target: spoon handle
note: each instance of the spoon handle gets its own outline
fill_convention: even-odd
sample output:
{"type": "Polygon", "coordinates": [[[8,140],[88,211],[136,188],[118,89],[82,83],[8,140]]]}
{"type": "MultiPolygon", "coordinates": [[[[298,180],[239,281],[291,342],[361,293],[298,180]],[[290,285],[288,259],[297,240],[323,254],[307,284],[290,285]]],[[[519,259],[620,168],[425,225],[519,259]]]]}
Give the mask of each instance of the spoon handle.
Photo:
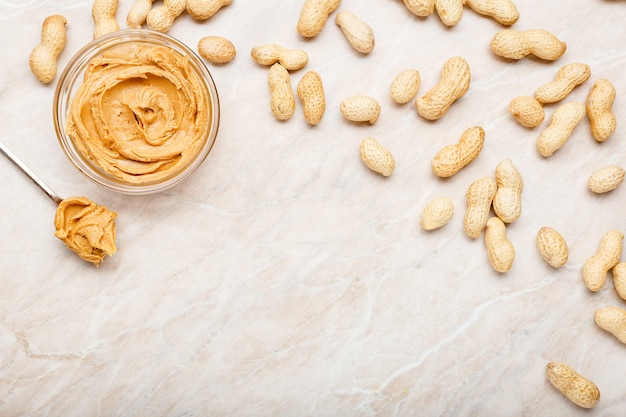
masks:
{"type": "Polygon", "coordinates": [[[30,178],[39,188],[45,192],[47,196],[51,199],[58,205],[63,199],[55,193],[14,154],[3,144],[0,141],[0,152],[12,162],[16,167],[30,178]]]}

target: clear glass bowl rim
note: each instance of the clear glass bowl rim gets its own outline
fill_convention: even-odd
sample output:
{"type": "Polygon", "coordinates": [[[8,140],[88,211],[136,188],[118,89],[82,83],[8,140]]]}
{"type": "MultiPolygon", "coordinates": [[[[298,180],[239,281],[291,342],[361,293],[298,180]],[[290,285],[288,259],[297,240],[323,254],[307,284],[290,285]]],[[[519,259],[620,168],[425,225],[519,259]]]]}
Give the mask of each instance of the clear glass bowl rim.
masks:
{"type": "Polygon", "coordinates": [[[107,189],[127,194],[141,195],[159,192],[170,188],[187,178],[198,169],[210,152],[216,139],[219,128],[220,114],[220,108],[218,92],[213,78],[207,67],[197,53],[181,41],[167,34],[147,29],[123,29],[100,37],[89,42],[76,52],[65,67],[61,74],[55,91],[53,103],[53,121],[57,138],[65,154],[74,166],[86,177],[97,184],[107,189]],[[177,172],[175,176],[162,181],[133,184],[127,183],[114,178],[101,170],[85,159],[75,147],[73,142],[65,132],[65,125],[68,111],[76,88],[82,81],[82,76],[89,61],[95,56],[103,51],[120,44],[137,41],[157,45],[163,45],[171,47],[184,55],[189,56],[192,67],[198,72],[205,84],[211,104],[211,127],[208,132],[204,144],[200,149],[198,155],[181,171],[177,172]]]}

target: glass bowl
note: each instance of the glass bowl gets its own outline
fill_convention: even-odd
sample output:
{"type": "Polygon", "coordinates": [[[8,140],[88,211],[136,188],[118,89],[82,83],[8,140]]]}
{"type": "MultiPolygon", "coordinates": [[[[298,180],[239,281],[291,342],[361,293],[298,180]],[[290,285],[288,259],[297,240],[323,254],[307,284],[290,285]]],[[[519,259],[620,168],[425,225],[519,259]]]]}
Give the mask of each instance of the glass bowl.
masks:
{"type": "Polygon", "coordinates": [[[166,34],[144,29],[127,29],[108,34],[92,41],[75,54],[61,74],[54,96],[53,115],[55,130],[62,149],[75,167],[90,180],[108,189],[128,194],[147,194],[165,190],[179,183],[191,175],[205,160],[215,141],[219,126],[220,110],[218,94],[212,76],[200,57],[182,42],[166,34]]]}

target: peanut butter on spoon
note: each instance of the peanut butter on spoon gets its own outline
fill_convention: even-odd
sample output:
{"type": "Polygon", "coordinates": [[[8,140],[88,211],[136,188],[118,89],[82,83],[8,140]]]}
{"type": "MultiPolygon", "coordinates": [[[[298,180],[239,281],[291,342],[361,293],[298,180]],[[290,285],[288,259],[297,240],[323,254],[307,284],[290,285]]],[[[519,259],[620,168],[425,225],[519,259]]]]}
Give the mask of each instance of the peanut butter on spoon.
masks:
{"type": "Polygon", "coordinates": [[[98,205],[85,197],[71,197],[64,200],[56,194],[23,163],[20,159],[0,142],[0,152],[5,156],[19,169],[26,175],[58,205],[54,221],[56,230],[54,235],[62,240],[68,248],[75,252],[79,257],[98,266],[106,255],[113,255],[116,250],[115,241],[116,231],[115,219],[118,214],[102,206],[98,205]]]}
{"type": "Polygon", "coordinates": [[[117,214],[103,206],[99,206],[85,197],[71,197],[61,201],[58,205],[54,221],[56,230],[54,235],[62,240],[68,248],[75,252],[79,257],[98,266],[106,255],[113,255],[116,250],[115,240],[116,232],[115,218],[117,214]]]}

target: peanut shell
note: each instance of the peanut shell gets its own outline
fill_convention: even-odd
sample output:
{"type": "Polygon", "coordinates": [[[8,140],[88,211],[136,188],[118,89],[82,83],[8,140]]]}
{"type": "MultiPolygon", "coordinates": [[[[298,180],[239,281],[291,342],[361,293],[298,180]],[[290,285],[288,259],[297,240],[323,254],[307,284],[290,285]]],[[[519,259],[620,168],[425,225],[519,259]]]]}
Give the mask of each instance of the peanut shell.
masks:
{"type": "Polygon", "coordinates": [[[548,381],[572,402],[582,408],[592,408],[597,405],[600,399],[600,392],[597,386],[592,382],[579,374],[566,364],[558,362],[551,362],[546,365],[546,370],[548,381]]]}
{"type": "Polygon", "coordinates": [[[488,221],[491,205],[497,189],[497,184],[491,177],[483,177],[471,183],[466,193],[467,209],[464,218],[464,230],[467,236],[474,239],[480,236],[488,221]]]}
{"type": "Polygon", "coordinates": [[[518,60],[532,54],[541,59],[552,61],[556,60],[562,56],[565,52],[567,47],[566,43],[559,40],[556,36],[545,30],[535,30],[519,31],[511,29],[506,29],[495,34],[491,42],[491,49],[497,55],[509,59],[518,60]]]}
{"type": "Polygon", "coordinates": [[[258,64],[270,66],[276,63],[279,63],[288,70],[293,71],[303,68],[309,62],[309,57],[306,51],[298,49],[289,49],[277,44],[266,44],[253,48],[251,51],[251,56],[258,64]]]}
{"type": "Polygon", "coordinates": [[[550,227],[541,227],[537,234],[536,244],[541,257],[551,266],[555,268],[560,268],[568,261],[569,251],[566,241],[558,231],[550,227]]]}
{"type": "Polygon", "coordinates": [[[438,176],[444,178],[450,177],[454,175],[474,160],[480,153],[483,147],[484,141],[484,130],[478,126],[474,126],[465,130],[457,144],[448,145],[439,150],[431,162],[431,170],[438,176]]]}
{"type": "Polygon", "coordinates": [[[435,0],[435,10],[443,23],[447,26],[451,27],[456,25],[462,19],[463,11],[463,0],[435,0]]]}
{"type": "Polygon", "coordinates": [[[508,239],[506,235],[506,225],[497,217],[491,217],[487,222],[485,232],[485,245],[487,250],[489,261],[494,270],[500,273],[504,273],[509,271],[513,264],[515,256],[515,250],[512,244],[508,239]]]}
{"type": "Polygon", "coordinates": [[[41,32],[41,43],[33,49],[29,56],[29,64],[32,72],[41,83],[47,84],[53,81],[57,73],[57,59],[65,47],[66,43],[66,29],[67,19],[61,15],[52,15],[44,19],[41,32]]]}
{"type": "Polygon", "coordinates": [[[586,103],[587,112],[590,123],[590,127],[592,135],[597,142],[604,142],[615,132],[617,123],[615,114],[611,110],[615,101],[616,93],[615,89],[611,82],[605,79],[599,79],[594,85],[587,98],[586,103]]]}
{"type": "Polygon", "coordinates": [[[313,71],[309,71],[304,74],[297,86],[297,93],[302,103],[305,120],[311,125],[316,125],[320,123],[324,114],[326,105],[325,101],[325,97],[322,80],[319,74],[313,71]]]}
{"type": "Polygon", "coordinates": [[[498,188],[493,201],[493,208],[496,215],[505,223],[511,223],[517,220],[521,213],[521,196],[523,188],[523,180],[521,175],[510,159],[505,159],[496,166],[495,177],[498,188]]]}
{"type": "Polygon", "coordinates": [[[295,110],[295,99],[291,85],[289,72],[281,64],[277,63],[270,67],[268,77],[268,82],[270,90],[270,104],[271,110],[276,119],[281,121],[288,120],[293,114],[295,110]]]}
{"type": "Polygon", "coordinates": [[[538,87],[535,92],[534,97],[539,103],[544,104],[555,103],[562,100],[577,86],[583,83],[589,79],[591,72],[589,65],[581,63],[571,63],[561,67],[558,72],[555,80],[551,82],[538,87]]]}
{"type": "Polygon", "coordinates": [[[236,49],[232,42],[226,38],[218,36],[207,36],[200,39],[198,43],[198,51],[201,56],[210,62],[217,64],[224,64],[233,60],[236,55],[236,49]]]}
{"type": "Polygon", "coordinates": [[[305,0],[300,15],[297,25],[297,30],[300,35],[309,38],[317,36],[324,27],[329,15],[340,5],[341,0],[305,0]]]}
{"type": "Polygon", "coordinates": [[[336,16],[335,22],[340,28],[350,44],[355,50],[364,54],[368,54],[374,49],[375,43],[374,33],[371,27],[352,13],[344,10],[338,13],[336,16]]]}
{"type": "Polygon", "coordinates": [[[614,190],[622,184],[626,173],[624,169],[618,166],[611,165],[600,169],[591,174],[587,182],[589,190],[595,193],[606,193],[614,190]]]}
{"type": "Polygon", "coordinates": [[[614,284],[615,289],[620,298],[626,301],[626,262],[619,262],[612,268],[612,273],[614,284]]]}
{"type": "Polygon", "coordinates": [[[343,100],[340,105],[340,110],[343,116],[348,120],[355,122],[367,122],[373,125],[377,120],[381,110],[379,103],[374,98],[364,95],[356,95],[343,100]]]}
{"type": "Polygon", "coordinates": [[[430,201],[424,208],[422,212],[420,225],[423,229],[428,231],[437,229],[447,224],[451,219],[454,213],[454,205],[452,199],[445,197],[439,197],[430,201]]]}
{"type": "Polygon", "coordinates": [[[391,153],[373,138],[370,137],[363,140],[360,146],[360,156],[365,165],[370,169],[384,176],[389,176],[393,173],[395,166],[395,161],[391,153]]]}
{"type": "Polygon", "coordinates": [[[464,0],[464,4],[470,7],[475,12],[492,18],[499,23],[506,26],[510,26],[517,22],[519,18],[519,13],[514,3],[510,0],[464,0]]]}
{"type": "Polygon", "coordinates": [[[186,8],[187,12],[193,19],[198,20],[206,20],[210,18],[214,15],[223,7],[228,5],[232,3],[232,0],[186,0],[186,8]]]}
{"type": "Polygon", "coordinates": [[[599,327],[615,336],[620,342],[626,344],[626,311],[620,308],[613,306],[597,309],[594,315],[594,320],[599,327]]]}
{"type": "Polygon", "coordinates": [[[551,118],[550,124],[538,137],[536,145],[539,152],[543,157],[550,157],[563,146],[569,139],[575,128],[582,119],[585,114],[585,109],[583,105],[577,102],[570,102],[561,105],[556,109],[551,118]]]}
{"type": "Polygon", "coordinates": [[[535,98],[528,96],[517,96],[509,103],[509,110],[518,123],[519,123],[523,126],[533,128],[538,126],[545,120],[545,112],[543,106],[535,98]]]}
{"type": "Polygon", "coordinates": [[[435,0],[403,0],[405,5],[409,11],[417,16],[422,17],[426,17],[430,15],[434,12],[435,0]]]}
{"type": "Polygon", "coordinates": [[[398,104],[405,104],[412,100],[416,95],[419,89],[421,82],[420,74],[417,70],[409,69],[398,73],[392,82],[390,89],[390,95],[393,101],[398,104]]]}
{"type": "Polygon", "coordinates": [[[443,116],[454,102],[459,99],[468,91],[471,79],[470,70],[468,63],[464,58],[456,56],[447,60],[443,66],[440,81],[422,97],[416,100],[415,104],[418,114],[428,120],[437,120],[443,116]]]}
{"type": "Polygon", "coordinates": [[[603,237],[598,250],[595,254],[586,261],[583,267],[583,279],[587,287],[590,291],[597,292],[604,286],[606,280],[606,276],[609,270],[613,268],[619,261],[622,255],[624,234],[618,230],[610,230],[603,237]]]}

